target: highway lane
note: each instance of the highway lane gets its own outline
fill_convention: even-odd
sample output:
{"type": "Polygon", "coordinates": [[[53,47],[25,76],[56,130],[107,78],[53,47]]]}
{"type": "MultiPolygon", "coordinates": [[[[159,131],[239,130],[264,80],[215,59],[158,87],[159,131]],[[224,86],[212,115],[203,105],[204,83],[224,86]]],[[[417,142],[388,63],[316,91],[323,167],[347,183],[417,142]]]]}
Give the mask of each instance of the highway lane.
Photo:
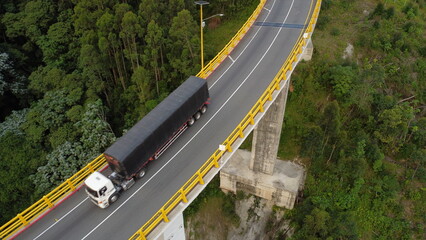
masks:
{"type": "Polygon", "coordinates": [[[127,239],[159,209],[200,167],[238,124],[257,100],[274,77],[289,54],[303,29],[294,26],[305,25],[307,17],[315,4],[315,0],[269,0],[257,21],[271,23],[265,26],[253,26],[244,38],[225,61],[208,79],[211,98],[211,103],[207,112],[194,126],[189,129],[156,161],[152,162],[145,177],[137,182],[131,189],[123,193],[119,200],[107,209],[100,209],[90,202],[82,189],[17,237],[17,239],[127,239]]]}

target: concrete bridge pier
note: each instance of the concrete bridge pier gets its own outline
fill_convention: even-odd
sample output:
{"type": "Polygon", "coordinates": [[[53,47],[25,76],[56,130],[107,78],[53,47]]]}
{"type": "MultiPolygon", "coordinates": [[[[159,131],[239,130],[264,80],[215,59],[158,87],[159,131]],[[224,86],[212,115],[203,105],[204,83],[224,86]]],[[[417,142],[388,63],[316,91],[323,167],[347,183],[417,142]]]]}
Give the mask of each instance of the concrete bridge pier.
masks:
{"type": "MultiPolygon", "coordinates": [[[[277,160],[277,155],[284,116],[287,97],[291,79],[287,79],[285,85],[275,101],[270,107],[253,131],[252,151],[237,150],[220,172],[220,187],[225,191],[230,191],[236,193],[239,189],[246,192],[271,201],[278,206],[290,209],[294,207],[295,202],[298,192],[303,188],[305,177],[305,171],[302,167],[290,161],[277,160]]],[[[307,46],[299,58],[308,61],[312,58],[313,46],[311,39],[308,39],[307,46]]]]}
{"type": "Polygon", "coordinates": [[[253,131],[253,136],[252,151],[237,150],[228,162],[222,169],[220,173],[220,187],[226,191],[230,191],[236,193],[238,189],[271,201],[278,206],[292,209],[294,205],[299,189],[304,179],[304,171],[302,167],[289,161],[285,161],[277,160],[277,155],[286,102],[289,85],[289,80],[278,97],[268,110],[265,115],[253,131]]]}

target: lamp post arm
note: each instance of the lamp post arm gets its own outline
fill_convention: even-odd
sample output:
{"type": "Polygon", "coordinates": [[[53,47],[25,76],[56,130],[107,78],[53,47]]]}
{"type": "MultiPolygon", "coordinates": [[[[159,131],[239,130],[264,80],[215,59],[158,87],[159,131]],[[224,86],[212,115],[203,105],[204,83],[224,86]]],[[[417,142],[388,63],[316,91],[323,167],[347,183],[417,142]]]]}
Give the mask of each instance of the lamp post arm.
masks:
{"type": "Polygon", "coordinates": [[[216,14],[212,16],[208,17],[202,20],[205,21],[214,17],[219,16],[221,17],[225,15],[221,13],[220,14],[216,14]]]}

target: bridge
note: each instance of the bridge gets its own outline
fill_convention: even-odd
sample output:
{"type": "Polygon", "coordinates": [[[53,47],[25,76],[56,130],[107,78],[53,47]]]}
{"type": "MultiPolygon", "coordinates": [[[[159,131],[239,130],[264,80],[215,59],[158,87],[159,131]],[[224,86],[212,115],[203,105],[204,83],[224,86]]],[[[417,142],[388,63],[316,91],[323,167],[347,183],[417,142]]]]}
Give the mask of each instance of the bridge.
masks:
{"type": "Polygon", "coordinates": [[[118,201],[106,209],[100,209],[92,204],[81,187],[84,179],[92,172],[98,169],[108,171],[104,157],[100,156],[54,190],[0,228],[0,239],[37,239],[154,239],[168,226],[170,221],[181,216],[182,212],[222,167],[259,121],[281,90],[288,82],[291,75],[310,39],[319,11],[321,0],[261,0],[256,10],[230,42],[197,76],[205,78],[208,83],[211,100],[207,113],[181,136],[158,160],[152,162],[145,177],[137,182],[132,188],[122,194],[118,201]]]}

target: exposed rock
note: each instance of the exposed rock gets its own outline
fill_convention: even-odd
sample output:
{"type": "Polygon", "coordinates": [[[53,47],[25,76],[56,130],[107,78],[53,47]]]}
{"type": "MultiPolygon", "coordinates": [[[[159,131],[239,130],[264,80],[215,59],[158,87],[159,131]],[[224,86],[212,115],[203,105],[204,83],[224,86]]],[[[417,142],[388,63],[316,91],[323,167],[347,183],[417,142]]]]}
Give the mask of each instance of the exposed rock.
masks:
{"type": "Polygon", "coordinates": [[[343,55],[343,59],[348,59],[352,58],[354,49],[354,46],[351,44],[349,42],[345,50],[343,55]]]}

